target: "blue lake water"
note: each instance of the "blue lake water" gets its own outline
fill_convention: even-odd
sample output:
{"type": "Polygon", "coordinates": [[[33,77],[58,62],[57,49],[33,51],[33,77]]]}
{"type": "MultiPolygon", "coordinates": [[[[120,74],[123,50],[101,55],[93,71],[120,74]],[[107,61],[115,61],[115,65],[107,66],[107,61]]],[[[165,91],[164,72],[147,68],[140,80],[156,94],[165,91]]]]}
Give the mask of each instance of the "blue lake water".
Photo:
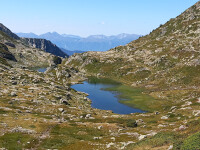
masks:
{"type": "Polygon", "coordinates": [[[46,68],[40,68],[36,69],[38,72],[44,72],[48,69],[46,68]]]}
{"type": "Polygon", "coordinates": [[[104,110],[111,110],[115,113],[120,114],[127,114],[139,112],[137,113],[143,113],[144,111],[130,107],[119,102],[119,98],[116,96],[120,94],[120,93],[109,91],[103,90],[103,89],[115,86],[118,86],[115,84],[97,83],[93,83],[86,81],[84,81],[83,84],[79,84],[73,85],[71,87],[76,90],[79,91],[84,92],[89,94],[88,98],[92,100],[92,107],[104,110]]]}

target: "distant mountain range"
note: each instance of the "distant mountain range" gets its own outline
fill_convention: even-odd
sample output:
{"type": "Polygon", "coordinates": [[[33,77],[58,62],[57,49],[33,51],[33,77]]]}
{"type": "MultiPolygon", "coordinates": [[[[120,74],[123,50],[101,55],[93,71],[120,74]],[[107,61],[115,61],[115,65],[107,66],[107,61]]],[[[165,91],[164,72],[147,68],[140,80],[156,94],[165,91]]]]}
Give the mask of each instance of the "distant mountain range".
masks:
{"type": "Polygon", "coordinates": [[[75,51],[105,51],[120,45],[124,45],[134,40],[138,39],[141,35],[131,34],[125,34],[125,33],[113,36],[97,35],[92,35],[85,38],[79,36],[73,35],[63,34],[59,34],[56,32],[48,32],[48,33],[37,35],[33,33],[16,33],[17,35],[21,37],[32,38],[41,38],[49,40],[53,43],[57,45],[57,46],[66,50],[75,51]]]}
{"type": "Polygon", "coordinates": [[[76,53],[83,53],[88,51],[73,50],[71,51],[72,50],[67,50],[63,48],[60,48],[63,52],[70,56],[76,53]]]}

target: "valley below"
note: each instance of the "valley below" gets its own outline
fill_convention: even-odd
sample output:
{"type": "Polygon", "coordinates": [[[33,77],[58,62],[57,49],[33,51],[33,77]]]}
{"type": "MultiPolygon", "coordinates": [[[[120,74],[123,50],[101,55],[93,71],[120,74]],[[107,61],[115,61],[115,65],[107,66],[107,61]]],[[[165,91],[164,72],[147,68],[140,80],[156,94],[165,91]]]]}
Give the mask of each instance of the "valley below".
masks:
{"type": "Polygon", "coordinates": [[[119,46],[104,52],[88,52],[76,54],[69,57],[55,45],[49,41],[43,39],[25,38],[20,38],[2,24],[0,24],[0,149],[16,150],[25,149],[38,150],[36,149],[83,150],[102,150],[106,149],[111,150],[118,150],[122,149],[133,150],[200,150],[200,53],[200,2],[197,3],[177,17],[170,20],[165,24],[154,30],[150,34],[131,42],[124,46],[119,46]]]}

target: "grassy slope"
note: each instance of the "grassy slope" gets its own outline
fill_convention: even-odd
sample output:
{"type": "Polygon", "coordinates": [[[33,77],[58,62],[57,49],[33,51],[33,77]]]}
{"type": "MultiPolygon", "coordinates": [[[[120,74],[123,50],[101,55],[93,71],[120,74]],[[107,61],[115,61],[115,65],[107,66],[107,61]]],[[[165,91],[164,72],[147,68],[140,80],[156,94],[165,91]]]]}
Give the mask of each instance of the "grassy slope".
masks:
{"type": "MultiPolygon", "coordinates": [[[[123,83],[129,85],[140,87],[145,87],[150,95],[159,100],[156,103],[148,101],[150,103],[145,103],[142,99],[134,103],[135,106],[144,107],[148,106],[148,108],[154,110],[155,108],[161,110],[161,112],[171,111],[170,108],[174,106],[181,108],[184,103],[188,101],[194,103],[190,106],[192,110],[185,109],[176,111],[176,113],[168,114],[170,118],[169,123],[174,122],[178,124],[177,118],[181,117],[188,121],[185,124],[188,129],[187,131],[181,131],[174,133],[167,132],[161,133],[149,139],[144,140],[138,143],[130,145],[130,149],[168,149],[169,145],[174,145],[174,149],[194,149],[200,145],[194,141],[198,140],[198,134],[194,134],[200,129],[198,116],[195,122],[193,116],[189,115],[194,109],[199,110],[199,103],[195,102],[200,95],[200,87],[199,89],[200,78],[199,49],[199,33],[197,30],[199,29],[200,13],[200,2],[197,2],[197,4],[193,6],[185,12],[176,18],[169,21],[152,32],[148,35],[130,43],[127,45],[114,48],[107,52],[98,53],[90,52],[82,54],[76,54],[70,58],[67,64],[71,66],[76,67],[90,75],[109,78],[123,83]],[[190,135],[194,135],[191,137],[187,137],[190,135]],[[193,147],[190,143],[194,143],[193,147]]],[[[124,95],[129,96],[135,91],[127,91],[124,85],[113,90],[124,90],[124,95]]],[[[149,120],[149,127],[153,123],[162,123],[161,119],[156,118],[149,120]]],[[[174,128],[172,126],[171,132],[174,128]]]]}
{"type": "Polygon", "coordinates": [[[137,40],[132,42],[125,46],[120,46],[105,52],[90,52],[81,54],[77,54],[71,57],[68,62],[67,65],[73,66],[85,71],[87,75],[91,75],[110,78],[128,85],[139,87],[144,87],[148,89],[151,96],[161,100],[157,107],[161,105],[165,106],[169,101],[173,105],[177,104],[176,100],[186,97],[185,91],[191,98],[190,94],[195,93],[196,96],[200,95],[199,86],[200,81],[199,46],[199,36],[198,31],[200,18],[199,1],[198,3],[186,11],[176,18],[169,21],[152,32],[148,35],[140,38],[137,40]],[[195,17],[189,19],[192,15],[195,17]]]}

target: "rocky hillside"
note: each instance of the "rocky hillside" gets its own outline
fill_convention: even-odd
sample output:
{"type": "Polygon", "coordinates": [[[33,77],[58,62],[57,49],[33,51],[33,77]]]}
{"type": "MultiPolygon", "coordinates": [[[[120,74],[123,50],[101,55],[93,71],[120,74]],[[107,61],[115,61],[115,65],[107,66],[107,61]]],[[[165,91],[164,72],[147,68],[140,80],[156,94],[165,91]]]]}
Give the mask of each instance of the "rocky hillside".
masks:
{"type": "MultiPolygon", "coordinates": [[[[172,112],[173,107],[177,109],[173,111],[173,115],[183,114],[178,110],[184,110],[184,113],[188,113],[199,111],[200,106],[198,102],[200,95],[200,27],[200,1],[195,4],[195,5],[188,9],[176,18],[171,19],[166,23],[153,31],[148,35],[140,38],[137,40],[133,41],[125,46],[120,46],[105,52],[89,52],[81,54],[76,54],[70,57],[70,59],[63,65],[75,67],[88,75],[111,78],[122,82],[133,87],[138,87],[145,88],[147,93],[154,97],[158,101],[151,101],[143,103],[144,106],[148,107],[148,110],[155,110],[172,112]]],[[[126,102],[130,105],[134,106],[142,102],[135,100],[126,102]]],[[[190,115],[185,115],[189,117],[190,115]]]]}
{"type": "Polygon", "coordinates": [[[112,77],[118,80],[122,80],[125,82],[127,82],[133,86],[145,86],[169,88],[187,88],[191,87],[196,88],[199,86],[200,60],[199,50],[200,42],[200,1],[176,18],[172,19],[165,24],[153,31],[148,35],[130,43],[125,46],[120,46],[110,50],[106,52],[89,52],[72,56],[66,64],[69,64],[73,66],[76,66],[83,71],[90,73],[94,75],[103,76],[107,76],[112,77]]]}
{"type": "Polygon", "coordinates": [[[25,42],[25,43],[31,47],[41,49],[45,51],[46,52],[53,54],[57,56],[63,57],[67,57],[69,56],[65,53],[59,48],[54,44],[49,41],[45,39],[29,38],[21,38],[21,40],[25,42]]]}
{"type": "MultiPolygon", "coordinates": [[[[54,53],[57,47],[50,42],[46,41],[47,44],[40,48],[46,48],[45,50],[39,49],[28,45],[25,41],[25,40],[20,38],[9,30],[9,29],[2,24],[0,24],[0,66],[4,68],[8,68],[12,66],[34,67],[39,66],[50,66],[56,56],[55,56],[49,53],[54,53]],[[55,49],[52,49],[52,44],[53,46],[55,49]],[[48,53],[44,51],[48,51],[50,52],[48,53]]],[[[59,53],[60,50],[58,48],[58,50],[56,54],[63,54],[62,56],[66,56],[65,54],[61,52],[59,53]]],[[[41,40],[44,41],[46,40],[41,40]]]]}
{"type": "MultiPolygon", "coordinates": [[[[82,149],[117,150],[121,149],[140,150],[146,149],[159,150],[196,150],[200,149],[200,115],[199,58],[199,19],[200,1],[176,18],[171,20],[148,35],[130,43],[129,45],[117,47],[106,52],[90,52],[71,56],[69,60],[65,59],[62,64],[50,68],[45,73],[41,73],[18,66],[34,67],[44,65],[50,61],[57,63],[61,62],[61,59],[43,51],[38,49],[29,47],[22,42],[11,37],[4,32],[0,31],[0,142],[0,149],[68,149],[73,150],[82,149]],[[155,101],[145,101],[144,105],[148,105],[149,111],[141,114],[137,113],[126,115],[121,115],[115,114],[110,111],[99,110],[91,107],[91,100],[87,98],[87,94],[73,90],[70,85],[85,80],[85,76],[94,75],[100,77],[106,77],[121,81],[122,83],[137,87],[147,88],[145,92],[156,98],[155,101]]],[[[130,101],[136,103],[142,100],[130,101]]]]}
{"type": "Polygon", "coordinates": [[[1,23],[0,24],[0,31],[1,31],[5,33],[12,38],[16,40],[20,40],[20,37],[19,37],[15,34],[12,32],[6,27],[1,23]]]}

